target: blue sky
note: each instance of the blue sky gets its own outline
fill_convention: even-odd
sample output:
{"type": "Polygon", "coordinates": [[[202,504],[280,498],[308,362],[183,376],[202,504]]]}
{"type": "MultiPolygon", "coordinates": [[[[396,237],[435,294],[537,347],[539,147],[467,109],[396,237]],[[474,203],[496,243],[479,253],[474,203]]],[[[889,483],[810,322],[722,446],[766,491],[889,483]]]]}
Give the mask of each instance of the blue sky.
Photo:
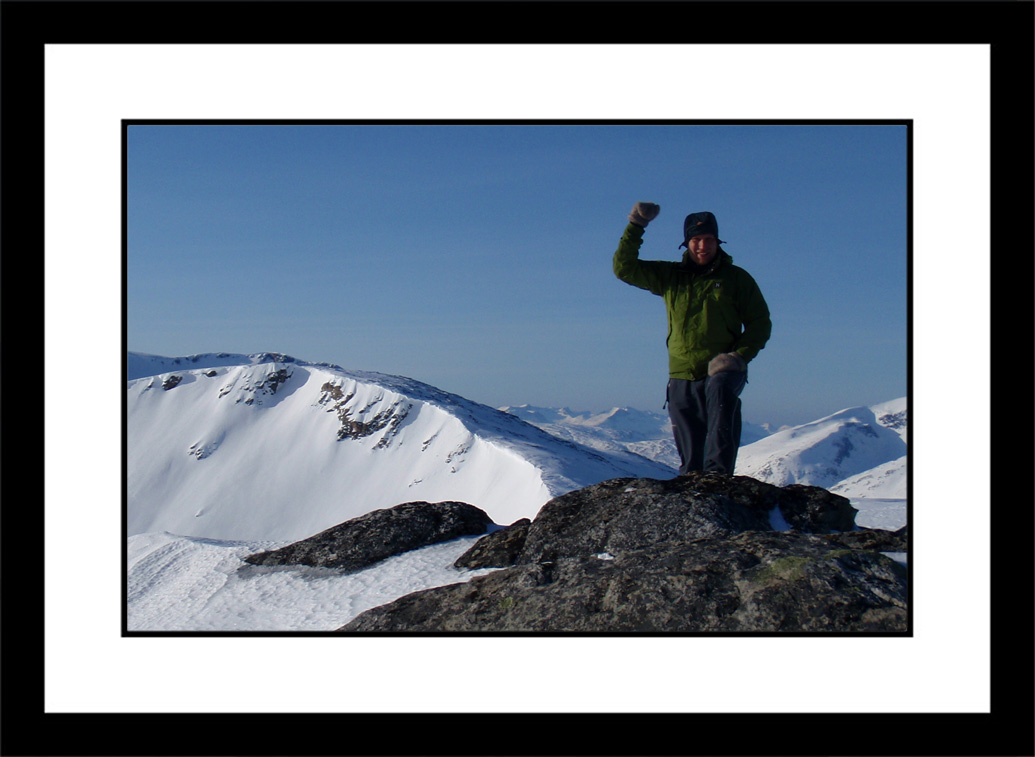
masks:
{"type": "Polygon", "coordinates": [[[406,124],[130,125],[127,134],[127,337],[129,349],[163,355],[274,351],[354,369],[405,375],[492,406],[529,404],[597,411],[620,405],[661,411],[667,374],[665,312],[660,298],[616,280],[610,260],[636,200],[656,201],[663,210],[647,229],[641,258],[677,260],[685,214],[706,209],[716,213],[727,252],[758,281],[773,314],[773,339],[752,363],[743,399],[746,421],[779,425],[803,423],[854,405],[866,405],[905,396],[907,345],[907,127],[895,124],[406,124]]]}

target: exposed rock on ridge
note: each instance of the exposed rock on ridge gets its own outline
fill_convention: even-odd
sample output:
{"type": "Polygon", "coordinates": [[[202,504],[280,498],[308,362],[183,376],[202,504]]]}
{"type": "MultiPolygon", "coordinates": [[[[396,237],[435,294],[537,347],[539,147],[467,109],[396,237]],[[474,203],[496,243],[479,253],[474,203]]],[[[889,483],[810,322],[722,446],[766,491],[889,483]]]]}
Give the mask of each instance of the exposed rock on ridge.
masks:
{"type": "Polygon", "coordinates": [[[854,529],[855,511],[847,500],[818,487],[798,486],[775,487],[749,478],[700,474],[669,480],[619,478],[571,492],[549,501],[531,522],[521,522],[480,539],[456,564],[462,568],[503,567],[465,582],[417,592],[357,616],[338,630],[345,632],[847,632],[908,632],[906,570],[882,551],[905,551],[906,533],[854,529]]]}
{"type": "Polygon", "coordinates": [[[466,536],[483,534],[493,523],[484,511],[465,503],[455,502],[430,503],[412,502],[385,509],[379,509],[325,530],[313,536],[278,549],[247,556],[244,561],[252,565],[325,567],[348,571],[361,569],[394,555],[421,547],[466,536]]]}

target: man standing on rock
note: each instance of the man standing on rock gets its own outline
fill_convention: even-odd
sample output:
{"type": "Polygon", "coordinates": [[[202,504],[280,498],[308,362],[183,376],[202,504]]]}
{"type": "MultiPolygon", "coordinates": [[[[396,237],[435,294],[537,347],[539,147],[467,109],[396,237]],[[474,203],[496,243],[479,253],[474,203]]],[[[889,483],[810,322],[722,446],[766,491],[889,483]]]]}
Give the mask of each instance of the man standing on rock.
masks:
{"type": "Polygon", "coordinates": [[[681,458],[680,475],[699,470],[733,475],[740,440],[741,416],[739,396],[747,381],[747,364],[765,345],[771,334],[770,311],[755,280],[743,269],[733,265],[733,258],[720,247],[716,217],[710,212],[693,212],[684,220],[684,254],[681,261],[643,261],[638,258],[646,226],[661,212],[659,204],[640,202],[635,204],[612,262],[617,278],[664,298],[668,319],[669,381],[667,391],[667,403],[677,449],[681,458]]]}

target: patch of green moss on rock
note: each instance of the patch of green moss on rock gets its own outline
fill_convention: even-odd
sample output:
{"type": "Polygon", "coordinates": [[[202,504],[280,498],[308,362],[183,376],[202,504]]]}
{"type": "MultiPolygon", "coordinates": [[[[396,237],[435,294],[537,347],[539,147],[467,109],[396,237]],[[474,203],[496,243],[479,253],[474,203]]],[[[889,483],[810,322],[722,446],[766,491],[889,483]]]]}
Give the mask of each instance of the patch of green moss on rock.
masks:
{"type": "Polygon", "coordinates": [[[814,558],[797,556],[788,556],[778,558],[768,565],[757,570],[752,578],[757,583],[770,583],[778,581],[794,581],[805,576],[805,567],[810,563],[815,562],[814,558]]]}

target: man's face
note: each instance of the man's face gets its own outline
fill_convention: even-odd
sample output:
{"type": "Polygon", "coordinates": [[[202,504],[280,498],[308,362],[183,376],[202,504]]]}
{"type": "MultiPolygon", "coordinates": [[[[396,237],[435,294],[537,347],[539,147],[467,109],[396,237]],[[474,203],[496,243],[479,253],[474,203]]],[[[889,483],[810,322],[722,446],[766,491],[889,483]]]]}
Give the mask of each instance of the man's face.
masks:
{"type": "Polygon", "coordinates": [[[692,260],[699,265],[707,265],[715,258],[718,247],[718,238],[713,234],[701,234],[691,238],[688,243],[688,248],[692,260]]]}

